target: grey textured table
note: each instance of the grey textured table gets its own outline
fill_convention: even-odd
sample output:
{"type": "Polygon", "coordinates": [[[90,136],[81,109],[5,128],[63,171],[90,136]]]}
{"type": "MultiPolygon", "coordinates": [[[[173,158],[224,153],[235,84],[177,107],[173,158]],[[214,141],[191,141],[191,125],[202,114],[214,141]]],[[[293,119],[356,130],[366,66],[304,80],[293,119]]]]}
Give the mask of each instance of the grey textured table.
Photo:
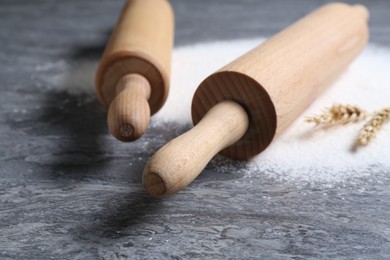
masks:
{"type": "MultiPolygon", "coordinates": [[[[0,5],[0,215],[0,259],[61,259],[180,258],[240,259],[256,258],[279,259],[335,258],[346,259],[390,259],[390,172],[373,167],[374,176],[354,180],[354,184],[343,186],[300,186],[275,180],[261,175],[248,182],[239,171],[247,165],[220,158],[209,166],[191,186],[174,196],[159,199],[148,196],[140,184],[143,167],[151,154],[160,146],[188,128],[169,124],[157,127],[154,123],[143,140],[128,144],[120,143],[107,134],[105,112],[90,94],[81,95],[53,90],[44,77],[60,72],[54,69],[39,70],[39,66],[60,61],[97,63],[121,6],[121,2],[108,0],[100,1],[1,0],[0,5]],[[215,172],[218,163],[237,165],[237,171],[222,173],[215,172]]],[[[176,12],[176,45],[205,41],[271,35],[302,15],[327,1],[318,0],[278,1],[233,0],[195,1],[174,0],[173,4],[176,12]]],[[[371,42],[390,47],[390,1],[365,1],[371,12],[371,42]]]]}

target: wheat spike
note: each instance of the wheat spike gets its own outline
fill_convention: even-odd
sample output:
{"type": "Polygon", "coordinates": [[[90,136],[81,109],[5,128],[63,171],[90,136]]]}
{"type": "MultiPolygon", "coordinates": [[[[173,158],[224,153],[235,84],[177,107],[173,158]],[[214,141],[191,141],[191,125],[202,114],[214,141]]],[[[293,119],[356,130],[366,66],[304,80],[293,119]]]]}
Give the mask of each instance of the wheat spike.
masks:
{"type": "Polygon", "coordinates": [[[316,126],[321,125],[326,125],[345,124],[354,122],[358,122],[366,117],[366,112],[359,107],[358,106],[348,105],[337,104],[332,106],[332,107],[327,109],[321,114],[306,118],[306,122],[310,123],[314,123],[316,126]]]}
{"type": "Polygon", "coordinates": [[[363,146],[367,145],[371,139],[372,140],[375,137],[377,133],[381,128],[385,122],[389,120],[390,116],[390,107],[388,107],[374,113],[372,119],[366,124],[364,126],[360,132],[358,139],[358,143],[363,146]]]}

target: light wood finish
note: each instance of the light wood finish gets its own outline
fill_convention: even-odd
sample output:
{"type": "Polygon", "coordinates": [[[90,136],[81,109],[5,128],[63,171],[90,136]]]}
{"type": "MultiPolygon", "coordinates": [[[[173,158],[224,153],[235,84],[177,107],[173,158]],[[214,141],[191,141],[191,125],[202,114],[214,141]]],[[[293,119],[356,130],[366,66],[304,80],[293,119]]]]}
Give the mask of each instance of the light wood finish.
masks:
{"type": "Polygon", "coordinates": [[[147,100],[149,99],[151,91],[150,84],[143,76],[136,74],[130,74],[130,75],[123,77],[118,83],[116,90],[117,95],[113,102],[110,104],[107,120],[108,126],[113,136],[122,141],[132,141],[137,139],[144,134],[149,124],[150,114],[150,108],[147,100]]]}
{"type": "Polygon", "coordinates": [[[173,194],[186,186],[195,179],[215,154],[239,140],[248,129],[249,121],[246,111],[238,104],[232,101],[223,101],[209,110],[200,123],[196,125],[193,129],[168,143],[153,156],[145,169],[143,177],[143,182],[145,187],[149,193],[157,196],[173,194]]]}
{"type": "Polygon", "coordinates": [[[320,8],[293,24],[264,43],[221,69],[201,83],[194,96],[192,106],[192,115],[194,124],[198,123],[206,112],[217,103],[227,99],[234,100],[244,106],[248,112],[251,122],[249,129],[245,136],[235,144],[221,152],[223,155],[236,159],[248,159],[262,152],[271,142],[275,135],[282,133],[292,121],[308,107],[322,91],[336,79],[362,50],[366,44],[368,37],[368,13],[365,7],[338,3],[333,3],[320,8]]]}
{"type": "MultiPolygon", "coordinates": [[[[99,66],[96,77],[96,90],[97,96],[101,104],[107,108],[109,107],[117,95],[116,87],[121,79],[131,74],[138,74],[145,78],[149,83],[151,91],[148,101],[150,109],[149,117],[158,111],[164,103],[167,97],[169,90],[169,84],[170,64],[173,41],[173,30],[174,25],[172,8],[167,0],[129,0],[124,7],[106,48],[99,66]]],[[[117,125],[113,125],[108,128],[115,129],[112,133],[119,133],[119,135],[115,135],[119,140],[127,141],[132,140],[124,136],[120,136],[120,132],[117,125]]],[[[117,111],[110,114],[114,116],[121,115],[134,115],[134,112],[120,113],[125,108],[115,105],[117,111]]],[[[135,100],[127,95],[127,99],[121,99],[121,104],[129,108],[134,108],[136,106],[124,103],[135,100]]],[[[108,122],[119,122],[123,120],[123,119],[108,119],[108,122]]],[[[137,133],[144,132],[145,129],[133,129],[137,133]]],[[[139,113],[148,112],[144,109],[136,109],[139,113]]],[[[147,113],[139,116],[141,118],[147,118],[147,113]]],[[[138,104],[144,104],[144,101],[134,101],[138,104]]],[[[125,122],[132,120],[129,118],[124,120],[125,122]]],[[[145,126],[142,124],[132,127],[145,126]]]]}
{"type": "MultiPolygon", "coordinates": [[[[231,100],[241,105],[246,112],[249,119],[249,127],[239,140],[226,148],[222,149],[221,154],[236,159],[248,159],[262,152],[271,142],[274,136],[283,132],[291,122],[311,104],[313,100],[343,72],[350,63],[363,49],[368,39],[368,12],[366,8],[360,5],[352,6],[340,3],[334,3],[323,6],[290,26],[267,41],[221,69],[203,81],[198,88],[194,96],[192,106],[192,114],[194,125],[203,124],[204,116],[216,105],[226,100],[231,100]]],[[[196,148],[192,143],[184,142],[187,138],[179,137],[162,148],[151,159],[144,172],[144,186],[149,193],[156,195],[166,195],[184,188],[189,182],[181,180],[191,180],[200,172],[217,149],[208,145],[206,140],[210,139],[218,148],[222,148],[214,142],[219,139],[215,136],[204,137],[207,133],[197,133],[202,136],[202,143],[197,143],[196,148]],[[168,152],[184,150],[188,155],[185,160],[176,161],[177,152],[173,156],[168,152]],[[156,184],[159,177],[163,180],[165,188],[161,188],[163,184],[156,184]],[[210,149],[210,153],[203,151],[199,154],[198,149],[210,149]],[[195,172],[189,166],[198,165],[195,172]]],[[[232,128],[226,123],[227,130],[232,128]]],[[[244,119],[231,120],[235,122],[244,119]]]]}

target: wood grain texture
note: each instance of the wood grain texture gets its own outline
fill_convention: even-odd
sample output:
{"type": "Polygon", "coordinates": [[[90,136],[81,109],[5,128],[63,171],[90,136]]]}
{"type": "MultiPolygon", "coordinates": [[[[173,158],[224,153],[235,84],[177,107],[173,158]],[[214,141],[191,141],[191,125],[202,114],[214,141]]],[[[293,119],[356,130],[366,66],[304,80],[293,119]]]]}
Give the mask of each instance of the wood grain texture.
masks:
{"type": "Polygon", "coordinates": [[[111,103],[109,109],[107,120],[108,126],[111,134],[119,140],[124,141],[133,141],[141,137],[146,131],[149,124],[150,116],[150,108],[148,102],[150,96],[151,90],[149,82],[142,76],[137,74],[129,74],[121,79],[118,83],[116,89],[116,98],[111,103]]]}
{"type": "Polygon", "coordinates": [[[366,8],[359,5],[355,6],[339,3],[332,3],[318,9],[290,26],[259,46],[226,66],[202,82],[194,95],[192,107],[193,122],[196,125],[212,106],[223,100],[234,100],[242,105],[248,112],[250,119],[250,125],[247,133],[235,144],[223,150],[221,154],[236,159],[248,159],[262,152],[271,142],[274,136],[284,131],[298,115],[304,111],[324,89],[330,85],[346,68],[350,63],[363,49],[368,39],[368,12],[366,8]]]}
{"type": "Polygon", "coordinates": [[[241,105],[246,110],[250,120],[250,124],[247,132],[235,143],[221,151],[221,154],[236,159],[247,159],[263,151],[269,144],[274,137],[277,121],[276,113],[274,105],[267,91],[255,80],[251,77],[244,74],[233,71],[222,71],[214,74],[205,80],[196,91],[193,99],[192,110],[192,117],[195,125],[201,121],[205,113],[215,105],[226,100],[232,100],[241,105]]]}
{"type": "Polygon", "coordinates": [[[337,3],[325,5],[287,28],[264,43],[226,66],[203,81],[198,88],[194,96],[192,106],[192,114],[194,125],[201,124],[203,127],[196,127],[162,147],[150,160],[146,166],[143,175],[145,190],[154,195],[166,195],[181,190],[199,175],[212,157],[220,151],[223,155],[236,159],[248,159],[262,152],[271,142],[275,135],[281,133],[347,66],[362,50],[368,40],[368,30],[367,26],[368,12],[365,7],[337,3]],[[215,123],[203,117],[215,107],[227,100],[235,101],[226,105],[225,110],[234,104],[240,104],[247,115],[237,114],[237,118],[225,121],[225,116],[214,117],[215,123]],[[241,138],[237,138],[229,147],[224,144],[230,140],[221,129],[235,129],[237,121],[245,121],[246,116],[250,117],[247,131],[241,131],[241,138]],[[208,133],[214,125],[219,125],[219,131],[208,133]],[[197,139],[194,133],[203,137],[197,139]],[[192,137],[196,141],[190,141],[192,137]]]}
{"type": "MultiPolygon", "coordinates": [[[[390,259],[390,168],[367,160],[367,167],[356,172],[358,176],[338,185],[301,180],[297,182],[288,181],[283,176],[292,176],[277,167],[263,167],[253,170],[250,163],[235,161],[218,156],[206,168],[193,184],[173,197],[153,198],[145,193],[141,183],[142,170],[151,153],[190,127],[171,123],[151,125],[143,138],[130,144],[118,142],[107,131],[105,111],[97,103],[94,93],[81,94],[62,92],[48,82],[54,77],[65,77],[64,86],[74,89],[87,82],[89,90],[93,88],[91,76],[96,68],[112,28],[124,1],[102,0],[71,0],[63,1],[41,0],[1,0],[0,5],[0,57],[1,61],[0,158],[0,259],[7,259],[230,259],[390,259]],[[79,84],[74,73],[85,70],[86,63],[88,72],[79,84]],[[58,66],[46,67],[65,62],[70,71],[58,66]]],[[[323,0],[270,1],[265,0],[171,0],[177,21],[175,32],[177,46],[206,42],[270,36],[301,16],[323,4],[323,0]]],[[[370,9],[370,42],[388,49],[390,45],[390,0],[362,0],[370,9]]],[[[323,174],[319,168],[302,168],[302,175],[311,176],[323,174]]],[[[346,176],[356,174],[345,169],[346,176]]]]}
{"type": "MultiPolygon", "coordinates": [[[[123,77],[131,73],[140,74],[150,82],[151,92],[149,100],[150,111],[152,115],[160,109],[166,100],[169,90],[169,81],[171,54],[173,42],[173,12],[169,3],[165,0],[128,0],[124,7],[106,48],[99,66],[96,77],[96,90],[97,96],[103,106],[107,108],[114,99],[116,95],[116,86],[123,77]]],[[[141,128],[135,132],[142,132],[141,128]]]]}
{"type": "Polygon", "coordinates": [[[148,193],[156,196],[169,195],[177,192],[185,187],[195,179],[214,156],[222,149],[235,143],[247,131],[249,123],[246,111],[238,104],[232,101],[224,101],[211,108],[201,122],[191,130],[168,143],[153,156],[148,163],[144,171],[143,178],[143,184],[148,193]]]}

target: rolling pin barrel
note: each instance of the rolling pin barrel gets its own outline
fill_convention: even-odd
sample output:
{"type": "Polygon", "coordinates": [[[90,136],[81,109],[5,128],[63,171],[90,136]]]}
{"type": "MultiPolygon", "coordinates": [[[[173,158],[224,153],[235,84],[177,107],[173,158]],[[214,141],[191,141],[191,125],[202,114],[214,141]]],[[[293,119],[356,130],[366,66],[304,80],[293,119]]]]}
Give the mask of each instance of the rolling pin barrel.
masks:
{"type": "Polygon", "coordinates": [[[248,159],[262,152],[271,142],[275,135],[279,134],[301,113],[311,104],[313,100],[343,72],[351,61],[363,50],[368,38],[368,10],[360,5],[352,6],[340,3],[332,3],[318,9],[290,26],[251,51],[221,69],[204,80],[195,93],[192,105],[193,129],[162,147],[149,161],[144,171],[143,182],[146,190],[153,195],[167,195],[177,192],[185,187],[198,176],[206,164],[217,152],[234,159],[248,159]],[[240,126],[239,130],[230,136],[225,131],[231,131],[240,126]],[[216,137],[219,132],[224,135],[222,139],[216,137]],[[242,107],[241,112],[237,112],[237,106],[242,107]],[[216,113],[215,110],[224,112],[216,113]],[[179,150],[185,151],[179,154],[179,150]]]}
{"type": "Polygon", "coordinates": [[[169,87],[170,60],[173,41],[173,15],[172,8],[166,0],[128,0],[123,10],[108,43],[100,63],[96,77],[96,91],[98,99],[103,106],[109,109],[107,122],[111,133],[118,139],[124,141],[132,141],[142,136],[148,127],[150,116],[157,112],[163,105],[168,95],[169,87]]]}

